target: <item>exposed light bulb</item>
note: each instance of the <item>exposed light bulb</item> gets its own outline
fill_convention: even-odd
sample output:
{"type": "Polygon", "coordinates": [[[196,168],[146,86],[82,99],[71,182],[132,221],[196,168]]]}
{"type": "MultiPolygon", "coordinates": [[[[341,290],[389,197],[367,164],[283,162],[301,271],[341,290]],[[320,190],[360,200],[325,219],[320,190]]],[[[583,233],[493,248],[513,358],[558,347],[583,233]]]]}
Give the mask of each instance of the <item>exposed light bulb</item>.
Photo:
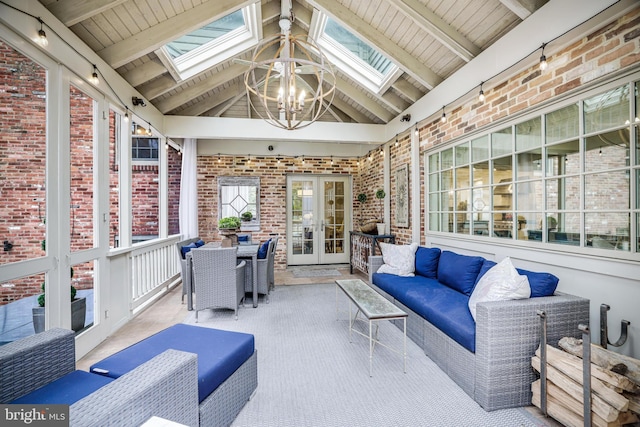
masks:
{"type": "Polygon", "coordinates": [[[445,106],[443,106],[442,110],[441,123],[445,123],[447,120],[446,114],[445,111],[445,106]]]}
{"type": "Polygon", "coordinates": [[[89,79],[92,84],[97,85],[99,84],[99,79],[96,66],[94,63],[93,67],[93,71],[91,76],[90,79],[89,79]]]}
{"type": "Polygon", "coordinates": [[[478,98],[479,102],[484,102],[485,98],[484,92],[482,87],[484,82],[481,82],[480,87],[478,98]]]}
{"type": "Polygon", "coordinates": [[[40,23],[41,26],[38,32],[38,37],[36,40],[42,47],[46,47],[48,44],[48,40],[46,34],[46,33],[43,28],[44,23],[41,18],[37,18],[40,23]]]}
{"type": "Polygon", "coordinates": [[[129,111],[128,107],[125,107],[126,109],[124,117],[124,121],[127,122],[129,122],[129,111]]]}
{"type": "Polygon", "coordinates": [[[416,123],[414,132],[416,137],[419,137],[419,131],[417,121],[416,123]]]}
{"type": "Polygon", "coordinates": [[[397,147],[399,145],[398,136],[396,133],[395,146],[397,147]]]}
{"type": "Polygon", "coordinates": [[[544,54],[544,49],[546,45],[546,43],[543,43],[541,49],[542,49],[540,59],[539,67],[541,71],[542,71],[546,70],[548,65],[546,57],[544,54]]]}

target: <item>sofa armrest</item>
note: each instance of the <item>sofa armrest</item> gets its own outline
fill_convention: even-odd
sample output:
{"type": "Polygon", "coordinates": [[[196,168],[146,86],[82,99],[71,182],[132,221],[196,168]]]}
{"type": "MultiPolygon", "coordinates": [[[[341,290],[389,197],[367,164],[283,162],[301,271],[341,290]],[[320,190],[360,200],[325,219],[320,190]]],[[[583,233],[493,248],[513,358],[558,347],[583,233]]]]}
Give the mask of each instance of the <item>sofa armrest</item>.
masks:
{"type": "Polygon", "coordinates": [[[60,328],[54,328],[49,330],[0,346],[0,403],[8,403],[45,385],[75,370],[75,335],[73,331],[60,328]]]}
{"type": "Polygon", "coordinates": [[[140,425],[153,416],[156,416],[190,426],[197,426],[199,421],[197,358],[197,354],[173,350],[168,350],[157,356],[70,406],[70,426],[140,425]]]}
{"type": "Polygon", "coordinates": [[[373,256],[369,256],[368,261],[368,265],[369,283],[373,283],[372,280],[372,276],[379,268],[379,267],[384,264],[382,255],[377,255],[373,256]]]}
{"type": "Polygon", "coordinates": [[[565,336],[579,337],[581,333],[578,328],[579,323],[589,324],[589,299],[558,293],[554,296],[505,301],[479,303],[476,308],[476,399],[485,409],[490,410],[513,406],[522,406],[530,404],[531,393],[530,384],[536,378],[529,362],[540,342],[541,332],[541,321],[536,311],[544,309],[547,319],[547,335],[549,344],[556,346],[559,339],[565,336]]]}

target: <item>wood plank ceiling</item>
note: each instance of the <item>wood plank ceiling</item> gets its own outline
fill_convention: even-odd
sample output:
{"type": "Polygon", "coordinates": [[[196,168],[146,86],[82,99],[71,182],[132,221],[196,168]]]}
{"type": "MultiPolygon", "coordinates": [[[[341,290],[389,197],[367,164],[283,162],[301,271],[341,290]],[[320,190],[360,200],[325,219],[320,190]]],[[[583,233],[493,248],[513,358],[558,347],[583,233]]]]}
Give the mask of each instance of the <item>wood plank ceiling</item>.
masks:
{"type": "MultiPolygon", "coordinates": [[[[337,69],[337,92],[330,110],[320,120],[362,123],[387,123],[441,82],[500,38],[543,5],[548,0],[293,0],[292,5],[295,17],[292,33],[308,33],[315,10],[323,12],[386,56],[400,68],[397,78],[381,93],[375,93],[361,85],[357,79],[337,69]]],[[[261,13],[262,35],[269,36],[279,32],[280,0],[100,0],[38,0],[156,107],[166,115],[256,118],[249,105],[243,79],[247,66],[233,59],[251,60],[251,48],[179,82],[155,53],[161,46],[247,5],[258,2],[261,13]]]]}

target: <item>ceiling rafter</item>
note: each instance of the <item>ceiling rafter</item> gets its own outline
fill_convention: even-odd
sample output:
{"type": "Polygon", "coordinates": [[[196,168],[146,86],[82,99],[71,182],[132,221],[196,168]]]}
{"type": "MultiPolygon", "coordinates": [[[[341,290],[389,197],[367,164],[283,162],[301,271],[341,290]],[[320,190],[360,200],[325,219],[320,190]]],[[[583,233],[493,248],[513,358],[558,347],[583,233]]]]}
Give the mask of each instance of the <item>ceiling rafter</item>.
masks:
{"type": "Polygon", "coordinates": [[[429,33],[441,43],[466,62],[468,62],[480,53],[481,49],[475,45],[425,6],[416,0],[385,0],[394,5],[423,30],[429,33]]]}
{"type": "Polygon", "coordinates": [[[207,99],[199,102],[183,110],[178,112],[179,115],[198,116],[222,104],[235,97],[241,97],[244,86],[241,82],[237,82],[228,87],[212,95],[207,99]]]}
{"type": "Polygon", "coordinates": [[[239,9],[256,1],[226,0],[210,0],[195,7],[112,45],[97,52],[111,67],[117,68],[139,57],[152,52],[165,44],[239,9]]]}
{"type": "Polygon", "coordinates": [[[392,41],[381,32],[369,25],[365,21],[350,10],[335,0],[309,0],[309,3],[313,5],[324,13],[332,17],[400,66],[403,70],[429,89],[435,88],[443,79],[413,56],[398,48],[397,44],[392,41]]]}
{"type": "Polygon", "coordinates": [[[157,77],[167,72],[166,67],[162,64],[152,60],[136,67],[131,70],[124,73],[122,75],[125,80],[134,87],[140,86],[144,83],[157,77]]]}
{"type": "Polygon", "coordinates": [[[518,16],[522,20],[523,20],[530,16],[539,6],[537,5],[535,1],[519,0],[500,0],[500,2],[512,12],[518,16]]]}

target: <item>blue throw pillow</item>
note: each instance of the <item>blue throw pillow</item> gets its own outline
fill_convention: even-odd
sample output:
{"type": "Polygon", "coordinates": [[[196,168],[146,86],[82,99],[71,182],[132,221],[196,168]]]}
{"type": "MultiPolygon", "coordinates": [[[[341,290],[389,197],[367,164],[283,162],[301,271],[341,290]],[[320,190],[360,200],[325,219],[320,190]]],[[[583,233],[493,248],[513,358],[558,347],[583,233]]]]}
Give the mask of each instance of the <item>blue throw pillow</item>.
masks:
{"type": "Polygon", "coordinates": [[[472,256],[462,255],[449,251],[442,251],[438,264],[437,278],[439,282],[466,295],[471,295],[479,272],[483,264],[484,258],[479,256],[472,256]]]}
{"type": "Polygon", "coordinates": [[[271,241],[271,239],[268,239],[268,240],[262,243],[258,251],[257,256],[258,259],[264,259],[267,257],[267,253],[269,244],[271,241]]]}
{"type": "Polygon", "coordinates": [[[192,242],[188,245],[184,246],[181,247],[182,258],[184,259],[186,258],[186,254],[192,249],[197,248],[196,244],[192,242]]]}
{"type": "Polygon", "coordinates": [[[205,242],[201,239],[195,242],[196,247],[200,247],[205,245],[205,242]]]}
{"type": "MultiPolygon", "coordinates": [[[[537,297],[552,296],[555,292],[559,279],[559,278],[552,274],[541,272],[534,272],[517,268],[518,274],[527,276],[531,291],[531,298],[537,297]]],[[[485,260],[476,280],[476,284],[484,274],[496,264],[495,262],[489,260],[485,260]]]]}
{"type": "Polygon", "coordinates": [[[418,247],[415,256],[415,274],[429,278],[436,279],[437,277],[438,264],[441,252],[440,248],[434,248],[418,247]]]}
{"type": "Polygon", "coordinates": [[[237,235],[239,243],[240,242],[248,242],[249,236],[250,235],[237,235]]]}

